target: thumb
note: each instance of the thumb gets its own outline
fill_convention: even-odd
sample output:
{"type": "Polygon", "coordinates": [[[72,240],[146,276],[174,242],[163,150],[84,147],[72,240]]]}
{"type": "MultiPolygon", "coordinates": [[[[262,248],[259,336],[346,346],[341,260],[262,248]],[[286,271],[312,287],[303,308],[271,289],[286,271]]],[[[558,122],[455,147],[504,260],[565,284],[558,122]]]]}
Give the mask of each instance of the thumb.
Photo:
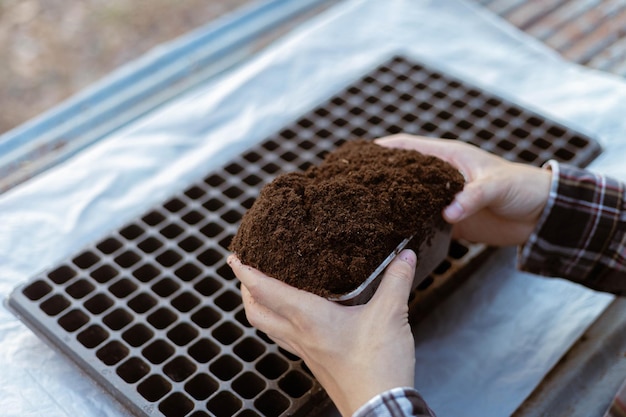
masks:
{"type": "Polygon", "coordinates": [[[450,223],[457,223],[464,219],[473,215],[484,208],[493,204],[507,192],[506,188],[501,183],[504,181],[496,181],[489,178],[485,179],[479,179],[466,184],[463,190],[456,195],[453,202],[443,210],[443,218],[450,223]]]}
{"type": "Polygon", "coordinates": [[[416,253],[409,249],[405,249],[399,253],[387,267],[383,275],[381,283],[371,300],[375,302],[381,302],[375,300],[388,300],[388,302],[396,303],[398,299],[403,301],[401,302],[405,304],[408,300],[415,274],[415,270],[417,262],[417,258],[416,253]]]}

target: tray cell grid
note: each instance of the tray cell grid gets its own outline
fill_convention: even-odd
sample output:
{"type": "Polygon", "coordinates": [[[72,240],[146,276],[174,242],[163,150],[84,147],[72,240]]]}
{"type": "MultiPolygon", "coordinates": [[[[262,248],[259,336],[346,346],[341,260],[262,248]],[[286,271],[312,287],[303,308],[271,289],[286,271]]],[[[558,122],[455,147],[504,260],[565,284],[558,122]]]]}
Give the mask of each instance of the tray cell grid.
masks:
{"type": "MultiPolygon", "coordinates": [[[[368,139],[400,132],[457,139],[472,143],[512,160],[538,165],[551,158],[582,166],[588,164],[601,150],[594,140],[456,78],[401,57],[391,59],[257,145],[124,226],[15,290],[8,302],[34,330],[49,338],[101,385],[122,399],[136,415],[146,415],[147,408],[164,416],[270,417],[306,414],[329,401],[303,362],[274,344],[267,336],[251,327],[244,315],[238,283],[226,262],[228,246],[245,211],[251,206],[261,187],[282,172],[307,169],[344,142],[358,137],[368,139]]],[[[485,251],[484,247],[453,241],[448,256],[412,296],[413,302],[441,298],[442,287],[461,278],[485,251]]]]}

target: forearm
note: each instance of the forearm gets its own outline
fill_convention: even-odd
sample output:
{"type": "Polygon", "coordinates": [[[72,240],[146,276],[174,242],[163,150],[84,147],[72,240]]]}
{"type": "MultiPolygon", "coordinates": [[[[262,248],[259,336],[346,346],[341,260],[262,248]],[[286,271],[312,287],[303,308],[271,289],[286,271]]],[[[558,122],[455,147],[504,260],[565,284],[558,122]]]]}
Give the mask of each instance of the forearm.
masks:
{"type": "Polygon", "coordinates": [[[519,259],[520,269],[546,276],[562,277],[594,289],[624,295],[626,294],[626,265],[624,257],[626,253],[626,192],[624,184],[616,180],[566,165],[560,165],[551,161],[550,166],[553,171],[553,180],[547,205],[536,228],[526,243],[520,248],[519,259]]]}
{"type": "Polygon", "coordinates": [[[354,413],[352,417],[401,417],[405,416],[422,417],[435,417],[435,413],[431,410],[418,392],[412,388],[396,388],[380,394],[373,398],[354,413]]]}

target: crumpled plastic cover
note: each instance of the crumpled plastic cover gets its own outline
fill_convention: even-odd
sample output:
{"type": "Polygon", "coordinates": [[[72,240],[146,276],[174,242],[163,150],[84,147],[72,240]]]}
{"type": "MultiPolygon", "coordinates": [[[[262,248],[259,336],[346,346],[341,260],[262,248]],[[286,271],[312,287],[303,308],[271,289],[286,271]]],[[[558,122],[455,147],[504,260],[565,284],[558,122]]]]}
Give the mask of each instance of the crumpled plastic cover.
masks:
{"type": "MultiPolygon", "coordinates": [[[[345,1],[304,24],[242,66],[174,100],[49,171],[0,196],[0,295],[5,299],[16,285],[80,250],[85,245],[103,237],[280,128],[396,53],[423,61],[597,138],[606,150],[590,167],[625,180],[626,176],[626,85],[622,79],[564,62],[557,55],[485,11],[461,0],[361,1],[345,1]]],[[[440,416],[508,416],[522,403],[549,370],[614,298],[562,280],[537,277],[515,271],[515,249],[501,249],[463,286],[416,328],[416,386],[440,416]]],[[[120,416],[126,412],[63,355],[43,343],[3,306],[0,310],[0,405],[3,416],[120,416]]]]}

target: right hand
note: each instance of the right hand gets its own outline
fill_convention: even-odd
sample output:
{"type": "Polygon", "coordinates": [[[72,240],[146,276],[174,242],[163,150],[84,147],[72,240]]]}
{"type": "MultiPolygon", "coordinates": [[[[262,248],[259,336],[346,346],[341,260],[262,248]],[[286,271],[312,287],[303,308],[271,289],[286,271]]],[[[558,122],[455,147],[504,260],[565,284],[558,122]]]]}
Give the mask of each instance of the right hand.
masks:
{"type": "Polygon", "coordinates": [[[442,211],[444,219],[454,225],[454,237],[495,246],[518,245],[524,244],[535,228],[547,202],[551,185],[551,171],[524,164],[511,162],[466,143],[457,140],[437,139],[401,134],[375,140],[378,145],[393,148],[412,149],[424,154],[433,155],[450,163],[464,175],[466,182],[464,189],[455,196],[454,201],[442,211]]]}
{"type": "Polygon", "coordinates": [[[247,319],[255,327],[264,332],[281,347],[302,358],[333,401],[342,415],[347,417],[376,395],[397,387],[414,387],[415,353],[414,341],[408,318],[408,300],[415,272],[416,256],[412,250],[403,250],[389,265],[385,271],[380,285],[371,300],[366,304],[354,306],[345,306],[288,285],[240,262],[235,255],[229,256],[228,263],[241,283],[242,297],[247,319]]]}

